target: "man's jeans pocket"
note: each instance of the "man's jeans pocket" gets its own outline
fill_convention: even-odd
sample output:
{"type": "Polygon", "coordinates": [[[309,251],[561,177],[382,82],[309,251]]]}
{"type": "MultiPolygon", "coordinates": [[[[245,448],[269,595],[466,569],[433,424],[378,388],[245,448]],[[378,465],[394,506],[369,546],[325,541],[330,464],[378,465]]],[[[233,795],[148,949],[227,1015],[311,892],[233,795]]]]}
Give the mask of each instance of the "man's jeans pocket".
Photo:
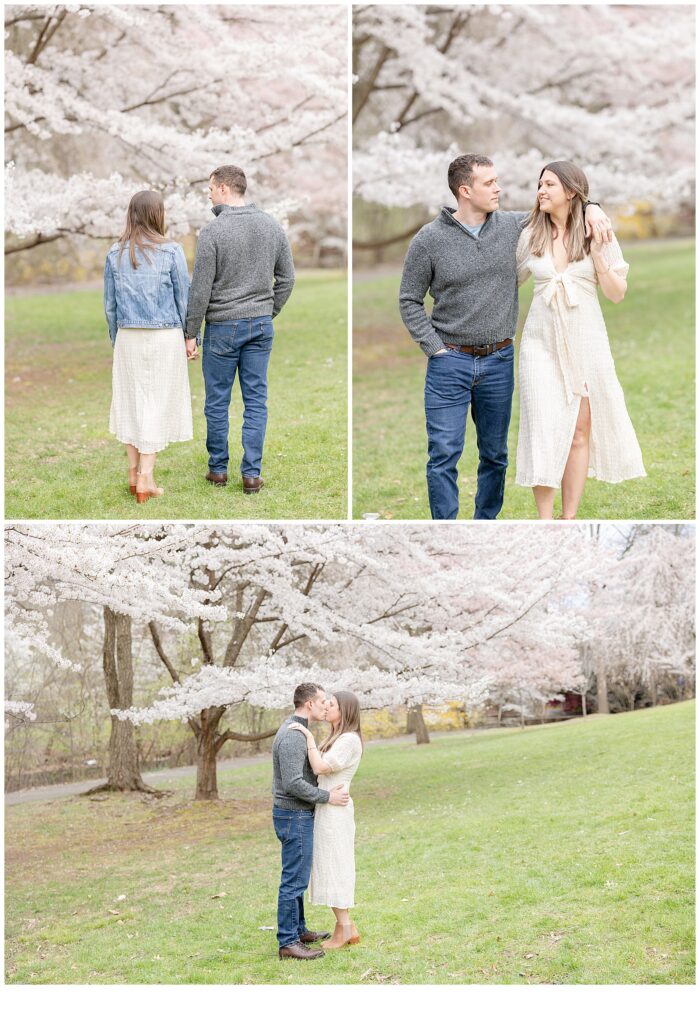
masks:
{"type": "Polygon", "coordinates": [[[514,343],[511,344],[503,348],[496,351],[495,354],[501,361],[508,362],[512,361],[514,357],[514,343]]]}
{"type": "Polygon", "coordinates": [[[205,328],[204,343],[212,354],[225,357],[233,355],[238,346],[236,343],[236,323],[208,323],[205,328]]]}
{"type": "Polygon", "coordinates": [[[273,811],[273,822],[276,835],[281,842],[285,842],[289,837],[291,829],[293,818],[292,814],[281,812],[275,809],[273,811]]]}

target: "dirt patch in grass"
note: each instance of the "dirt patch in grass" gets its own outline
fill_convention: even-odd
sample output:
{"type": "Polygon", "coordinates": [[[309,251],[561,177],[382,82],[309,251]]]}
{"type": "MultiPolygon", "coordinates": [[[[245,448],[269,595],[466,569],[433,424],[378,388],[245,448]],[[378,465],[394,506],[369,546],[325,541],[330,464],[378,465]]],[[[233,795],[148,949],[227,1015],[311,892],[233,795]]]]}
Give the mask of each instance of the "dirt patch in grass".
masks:
{"type": "Polygon", "coordinates": [[[404,328],[392,327],[383,327],[371,329],[353,328],[353,359],[355,372],[362,372],[371,368],[381,359],[382,366],[395,365],[406,365],[407,358],[411,351],[404,328]]]}
{"type": "Polygon", "coordinates": [[[66,862],[73,862],[78,867],[87,861],[102,870],[110,864],[120,862],[130,853],[148,854],[152,852],[165,859],[172,853],[181,856],[183,843],[200,844],[258,832],[270,816],[269,807],[254,799],[236,799],[207,803],[187,801],[165,804],[161,800],[157,805],[138,796],[112,796],[106,801],[94,802],[84,797],[77,797],[70,801],[70,826],[61,817],[60,810],[46,818],[44,829],[38,833],[27,820],[24,828],[8,827],[5,857],[7,881],[18,876],[25,884],[32,875],[45,881],[64,876],[66,862]]]}

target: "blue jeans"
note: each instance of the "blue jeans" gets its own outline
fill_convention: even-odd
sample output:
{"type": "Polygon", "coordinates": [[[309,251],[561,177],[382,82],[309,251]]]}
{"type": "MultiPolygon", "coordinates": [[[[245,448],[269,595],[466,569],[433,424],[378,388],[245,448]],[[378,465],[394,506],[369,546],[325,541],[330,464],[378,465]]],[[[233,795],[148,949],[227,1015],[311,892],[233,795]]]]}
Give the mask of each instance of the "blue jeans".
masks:
{"type": "Polygon", "coordinates": [[[314,811],[284,809],[273,807],[273,823],[277,837],[281,843],[282,872],[278,898],[278,944],[280,948],[295,943],[306,930],[303,896],[308,886],[311,870],[313,847],[314,811]]]}
{"type": "Polygon", "coordinates": [[[464,447],[467,414],[470,406],[475,425],[479,459],[474,519],[495,519],[501,510],[508,462],[507,443],[514,385],[514,344],[484,356],[476,356],[449,349],[446,354],[429,357],[425,380],[425,408],[428,444],[427,483],[432,519],[456,519],[459,510],[457,477],[457,465],[464,447]]]}
{"type": "Polygon", "coordinates": [[[243,417],[242,434],[243,456],[241,467],[241,475],[255,477],[261,475],[263,446],[267,421],[267,370],[274,334],[271,315],[206,324],[204,337],[202,362],[205,385],[205,415],[207,423],[207,448],[209,455],[209,471],[217,473],[227,473],[228,459],[229,410],[232,388],[237,370],[243,403],[243,417]]]}

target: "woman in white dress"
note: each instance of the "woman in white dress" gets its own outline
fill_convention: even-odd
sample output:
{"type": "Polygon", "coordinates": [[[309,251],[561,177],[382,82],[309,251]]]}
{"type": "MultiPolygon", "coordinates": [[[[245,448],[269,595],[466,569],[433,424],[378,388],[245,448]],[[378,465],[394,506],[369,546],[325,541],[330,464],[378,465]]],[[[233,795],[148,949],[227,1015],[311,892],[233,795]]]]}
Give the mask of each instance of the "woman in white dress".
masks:
{"type": "Polygon", "coordinates": [[[539,519],[552,519],[556,489],[562,488],[562,519],[575,519],[588,475],[612,483],[646,475],[637,438],[625,405],[623,392],[617,377],[597,292],[598,284],[606,297],[617,304],[626,296],[628,266],[615,237],[608,244],[588,240],[585,235],[583,203],[588,199],[588,181],[579,167],[565,160],[548,164],[541,173],[536,201],[520,238],[517,254],[518,281],[520,285],[532,274],[535,285],[533,298],[523,331],[519,357],[520,421],[516,465],[516,484],[532,487],[539,519]]]}
{"type": "Polygon", "coordinates": [[[187,266],[182,247],[165,238],[164,202],[157,192],[147,190],[135,193],[129,204],[124,233],[108,252],[104,272],[104,306],[114,353],[109,429],[127,447],[129,488],[139,503],[163,494],[163,489],[156,486],[153,476],[156,454],[171,442],[192,440],[192,415],[187,360],[197,358],[197,340],[186,341],[184,334],[189,286],[187,266]]]}
{"type": "MultiPolygon", "coordinates": [[[[348,910],[354,906],[355,871],[354,848],[355,827],[353,802],[351,797],[346,806],[336,806],[326,803],[316,805],[315,813],[312,867],[308,893],[311,904],[330,906],[337,920],[332,938],[321,945],[326,949],[335,949],[359,943],[360,936],[348,910]]],[[[360,719],[360,706],[357,697],[349,691],[341,691],[327,699],[326,719],[332,727],[331,733],[318,750],[312,733],[297,722],[288,727],[304,732],[307,740],[307,751],[312,770],[318,777],[318,786],[329,791],[342,783],[348,787],[360,763],[363,749],[360,719]]]]}

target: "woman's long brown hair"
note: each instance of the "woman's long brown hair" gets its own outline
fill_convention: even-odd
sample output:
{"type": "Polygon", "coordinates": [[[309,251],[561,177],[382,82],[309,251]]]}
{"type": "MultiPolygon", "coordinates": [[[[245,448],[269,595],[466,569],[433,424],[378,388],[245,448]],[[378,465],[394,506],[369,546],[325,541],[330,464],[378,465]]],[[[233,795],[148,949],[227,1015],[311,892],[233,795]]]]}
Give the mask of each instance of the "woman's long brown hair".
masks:
{"type": "Polygon", "coordinates": [[[340,713],[340,720],[334,727],[330,735],[319,748],[320,753],[328,751],[343,733],[356,733],[359,737],[362,744],[364,746],[361,730],[360,713],[360,704],[356,695],[349,691],[339,691],[333,695],[338,702],[340,713]]]}
{"type": "Polygon", "coordinates": [[[149,263],[148,251],[165,242],[165,216],[163,200],[159,193],[149,190],[138,192],[131,198],[127,212],[125,229],[119,240],[120,257],[128,243],[130,259],[133,268],[137,269],[136,248],[140,249],[149,263]]]}
{"type": "MultiPolygon", "coordinates": [[[[582,203],[588,199],[588,181],[583,171],[576,165],[568,161],[555,161],[543,167],[538,180],[538,188],[545,171],[551,171],[559,180],[566,191],[574,193],[570,203],[565,231],[567,235],[566,248],[570,262],[576,262],[584,258],[590,249],[590,240],[585,237],[585,221],[582,203]]],[[[526,228],[529,232],[529,249],[533,255],[542,256],[545,251],[552,251],[552,244],[555,233],[550,215],[541,210],[537,196],[534,205],[526,222],[526,228]]]]}

